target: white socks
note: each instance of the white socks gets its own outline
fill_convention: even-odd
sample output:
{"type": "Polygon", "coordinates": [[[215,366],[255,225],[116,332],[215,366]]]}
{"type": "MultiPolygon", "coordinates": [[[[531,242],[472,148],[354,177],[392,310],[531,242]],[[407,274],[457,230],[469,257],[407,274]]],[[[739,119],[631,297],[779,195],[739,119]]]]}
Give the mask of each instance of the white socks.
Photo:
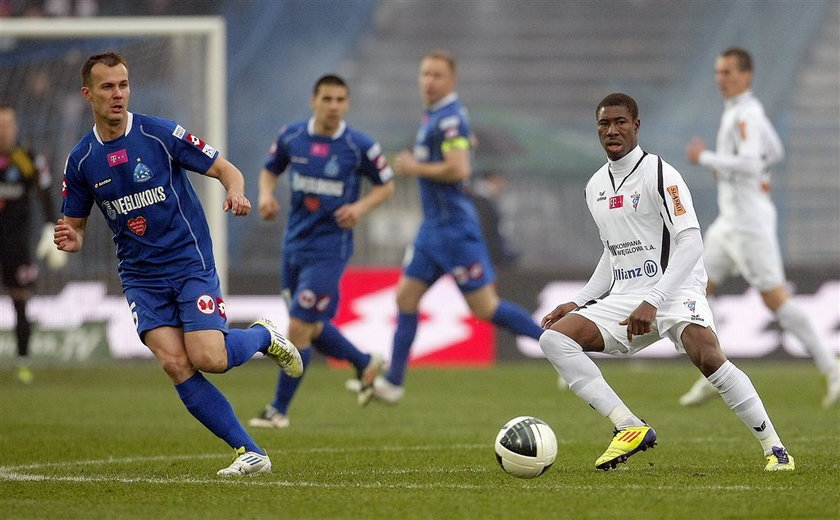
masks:
{"type": "Polygon", "coordinates": [[[783,447],[780,440],[759,396],[747,375],[727,360],[720,368],[708,377],[708,381],[718,390],[724,401],[750,429],[755,437],[760,441],[766,456],[770,453],[773,446],[783,447]]]}
{"type": "Polygon", "coordinates": [[[632,426],[641,426],[645,423],[631,413],[615,392],[606,382],[597,366],[574,340],[563,334],[552,330],[547,330],[541,336],[539,341],[541,349],[552,364],[568,384],[570,389],[598,412],[612,421],[617,431],[632,426]]]}
{"type": "Polygon", "coordinates": [[[796,337],[813,359],[819,370],[827,376],[831,376],[836,370],[836,362],[835,357],[825,344],[820,341],[813,324],[806,313],[792,299],[788,299],[783,305],[776,310],[775,314],[782,328],[796,337]]]}

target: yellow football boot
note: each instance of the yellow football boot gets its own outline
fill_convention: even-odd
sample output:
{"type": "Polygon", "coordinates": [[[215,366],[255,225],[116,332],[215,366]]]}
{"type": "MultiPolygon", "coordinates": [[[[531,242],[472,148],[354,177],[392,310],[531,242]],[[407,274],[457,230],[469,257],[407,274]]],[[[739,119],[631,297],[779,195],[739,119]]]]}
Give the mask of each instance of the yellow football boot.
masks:
{"type": "Polygon", "coordinates": [[[597,469],[601,469],[605,471],[615,468],[618,463],[624,463],[632,455],[640,451],[644,451],[655,446],[656,442],[656,432],[649,426],[639,426],[635,427],[631,427],[615,432],[615,436],[607,449],[596,461],[595,465],[597,469]]]}

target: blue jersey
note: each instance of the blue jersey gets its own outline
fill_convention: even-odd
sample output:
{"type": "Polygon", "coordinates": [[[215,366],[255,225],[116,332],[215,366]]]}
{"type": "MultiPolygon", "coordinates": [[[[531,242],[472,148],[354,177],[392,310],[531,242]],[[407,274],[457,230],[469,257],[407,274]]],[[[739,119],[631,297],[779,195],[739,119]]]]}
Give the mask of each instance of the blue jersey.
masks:
{"type": "Polygon", "coordinates": [[[185,273],[215,268],[210,233],[201,204],[189,181],[185,169],[204,174],[209,169],[218,155],[217,150],[172,121],[146,115],[129,113],[125,135],[104,143],[94,128],[74,148],[67,159],[63,184],[64,201],[62,211],[68,217],[85,218],[89,216],[92,205],[96,203],[112,231],[119,264],[118,269],[123,285],[178,278],[185,273]]]}
{"type": "MultiPolygon", "coordinates": [[[[425,111],[423,121],[417,133],[413,157],[420,162],[444,162],[444,151],[452,147],[469,149],[471,134],[470,125],[466,110],[454,92],[425,111]]],[[[419,181],[424,218],[423,227],[453,226],[480,233],[480,225],[474,205],[465,190],[465,182],[450,183],[431,180],[420,176],[419,181]]]]}
{"type": "Polygon", "coordinates": [[[382,153],[380,145],[368,136],[342,123],[333,136],[313,135],[314,120],[295,122],[282,128],[271,148],[264,168],[277,176],[289,169],[292,194],[283,253],[302,255],[313,258],[351,258],[353,250],[352,229],[339,228],[333,214],[340,206],[358,201],[362,176],[366,177],[375,185],[381,185],[393,179],[393,173],[382,153]]]}

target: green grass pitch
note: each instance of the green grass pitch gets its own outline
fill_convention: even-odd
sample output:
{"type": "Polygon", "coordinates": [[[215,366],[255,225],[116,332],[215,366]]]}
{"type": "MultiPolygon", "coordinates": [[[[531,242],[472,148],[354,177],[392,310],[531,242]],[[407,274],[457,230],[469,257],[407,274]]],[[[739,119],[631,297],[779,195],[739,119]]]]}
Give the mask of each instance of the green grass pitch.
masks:
{"type": "MultiPolygon", "coordinates": [[[[408,373],[406,399],[395,407],[375,402],[361,410],[342,386],[351,371],[314,363],[292,405],[290,429],[251,432],[272,457],[274,472],[268,475],[233,480],[218,478],[214,472],[229,463],[232,452],[188,415],[162,371],[152,362],[139,361],[36,369],[36,381],[29,387],[18,384],[8,366],[0,372],[0,518],[80,519],[153,518],[201,519],[256,518],[448,519],[597,518],[760,518],[840,518],[840,410],[819,407],[824,387],[816,369],[809,362],[738,362],[752,378],[798,467],[794,473],[765,473],[759,442],[720,400],[692,410],[678,406],[677,400],[697,374],[684,358],[677,361],[598,361],[605,375],[628,405],[658,430],[659,446],[634,456],[617,471],[600,472],[593,465],[611,438],[611,424],[570,393],[557,390],[555,372],[546,361],[525,361],[481,369],[415,369],[408,373]],[[501,425],[516,415],[534,415],[546,421],[556,432],[560,448],[555,465],[538,479],[522,480],[508,476],[496,464],[491,443],[501,425]]],[[[273,394],[276,373],[271,363],[260,359],[211,380],[226,393],[243,422],[260,410],[273,394]]]]}

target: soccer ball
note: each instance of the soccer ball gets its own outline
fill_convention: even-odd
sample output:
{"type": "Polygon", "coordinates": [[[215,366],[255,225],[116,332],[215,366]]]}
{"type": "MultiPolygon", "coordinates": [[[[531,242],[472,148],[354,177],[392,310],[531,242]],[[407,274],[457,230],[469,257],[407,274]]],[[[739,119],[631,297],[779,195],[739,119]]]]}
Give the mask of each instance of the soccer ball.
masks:
{"type": "Polygon", "coordinates": [[[534,478],[539,476],[549,469],[554,462],[557,454],[557,442],[553,430],[543,421],[537,418],[528,416],[521,416],[510,420],[501,429],[495,438],[495,452],[497,460],[502,469],[512,476],[523,478],[534,478]]]}

